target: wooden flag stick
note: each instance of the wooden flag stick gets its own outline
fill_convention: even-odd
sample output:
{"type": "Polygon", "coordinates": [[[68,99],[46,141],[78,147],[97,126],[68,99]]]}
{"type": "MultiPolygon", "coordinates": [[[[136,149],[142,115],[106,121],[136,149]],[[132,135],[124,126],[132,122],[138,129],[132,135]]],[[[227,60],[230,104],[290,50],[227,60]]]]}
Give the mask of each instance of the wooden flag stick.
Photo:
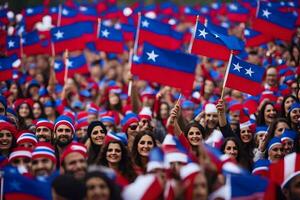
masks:
{"type": "Polygon", "coordinates": [[[141,14],[139,11],[138,16],[138,21],[136,33],[135,38],[134,44],[133,55],[137,55],[138,46],[139,34],[140,30],[141,18],[141,14]]]}
{"type": "Polygon", "coordinates": [[[227,80],[229,71],[232,60],[233,55],[233,51],[231,50],[230,58],[229,59],[226,70],[223,83],[221,95],[221,99],[223,99],[224,95],[224,91],[226,86],[225,87],[227,80]]]}
{"type": "Polygon", "coordinates": [[[196,22],[194,27],[193,34],[191,38],[190,45],[189,43],[188,53],[191,53],[193,44],[197,30],[196,31],[199,19],[199,15],[197,15],[196,22]]]}
{"type": "Polygon", "coordinates": [[[62,12],[62,4],[59,4],[58,11],[58,17],[57,22],[57,26],[58,28],[61,24],[62,12]]]}
{"type": "MultiPolygon", "coordinates": [[[[129,70],[131,74],[132,61],[133,57],[133,49],[130,49],[129,54],[129,58],[128,60],[129,70]]],[[[130,79],[128,85],[128,97],[132,96],[131,95],[132,87],[132,79],[130,79]]]]}
{"type": "Polygon", "coordinates": [[[97,21],[97,30],[96,35],[97,33],[96,38],[98,38],[100,33],[101,27],[101,18],[98,18],[97,21]]]}
{"type": "Polygon", "coordinates": [[[64,61],[65,69],[64,80],[66,84],[68,76],[68,71],[69,57],[68,49],[66,49],[64,55],[64,61]]]}
{"type": "Polygon", "coordinates": [[[177,104],[178,106],[182,97],[182,95],[181,92],[176,102],[175,107],[177,104]]]}

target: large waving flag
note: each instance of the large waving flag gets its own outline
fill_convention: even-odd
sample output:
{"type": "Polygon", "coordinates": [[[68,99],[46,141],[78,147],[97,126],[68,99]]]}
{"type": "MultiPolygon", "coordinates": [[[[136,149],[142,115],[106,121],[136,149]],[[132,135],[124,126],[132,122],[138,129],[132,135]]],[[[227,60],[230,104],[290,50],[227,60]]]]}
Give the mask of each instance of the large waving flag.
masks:
{"type": "Polygon", "coordinates": [[[43,200],[51,199],[51,184],[48,182],[43,182],[31,179],[22,175],[18,172],[17,168],[10,167],[6,167],[4,170],[4,177],[3,175],[4,181],[4,197],[6,200],[21,199],[43,200]]]}
{"type": "MultiPolygon", "coordinates": [[[[85,56],[82,53],[81,55],[74,57],[70,57],[66,63],[68,68],[68,77],[73,77],[76,73],[79,74],[85,74],[89,73],[89,71],[86,60],[85,56]]],[[[65,65],[63,61],[61,60],[56,60],[54,64],[54,67],[56,75],[57,80],[61,83],[64,81],[65,65]]]]}
{"type": "Polygon", "coordinates": [[[161,48],[172,50],[180,49],[182,43],[183,35],[183,34],[172,29],[172,27],[168,24],[163,23],[159,21],[142,16],[140,21],[141,21],[140,25],[139,36],[138,41],[139,39],[139,44],[146,42],[158,47],[161,48]]]}
{"type": "Polygon", "coordinates": [[[253,21],[253,28],[256,30],[279,39],[290,41],[296,29],[295,27],[297,18],[293,13],[284,13],[279,11],[275,9],[270,8],[267,4],[261,3],[260,2],[257,12],[257,16],[253,21]]]}
{"type": "Polygon", "coordinates": [[[43,17],[44,17],[46,13],[45,8],[44,6],[36,6],[34,7],[30,7],[26,8],[23,12],[23,14],[25,21],[26,27],[28,31],[32,30],[32,29],[37,22],[41,22],[43,17]]]}
{"type": "Polygon", "coordinates": [[[230,56],[231,50],[236,50],[238,51],[243,49],[243,43],[237,38],[233,36],[225,35],[217,32],[213,30],[210,30],[202,24],[201,23],[197,23],[196,31],[195,33],[195,37],[192,46],[191,53],[197,54],[205,56],[212,58],[223,60],[228,60],[230,56]]]}
{"type": "Polygon", "coordinates": [[[143,54],[141,58],[141,63],[132,66],[132,73],[140,77],[140,79],[159,83],[167,85],[185,90],[192,90],[195,76],[195,70],[197,63],[197,57],[179,52],[176,52],[155,47],[147,43],[144,44],[143,54]]]}
{"type": "Polygon", "coordinates": [[[227,15],[226,13],[227,18],[231,21],[238,22],[247,22],[249,19],[249,14],[250,14],[249,10],[242,6],[241,4],[237,3],[231,3],[227,5],[227,15]]]}
{"type": "Polygon", "coordinates": [[[18,55],[13,55],[10,57],[4,58],[0,58],[0,72],[1,76],[0,77],[0,81],[4,81],[12,79],[13,73],[13,68],[15,68],[19,67],[20,63],[20,59],[16,56],[18,55]]]}
{"type": "Polygon", "coordinates": [[[106,52],[115,53],[123,53],[124,49],[123,37],[122,32],[112,27],[104,26],[106,25],[101,24],[99,33],[98,37],[96,41],[96,49],[99,50],[106,52]]]}
{"type": "Polygon", "coordinates": [[[64,26],[52,28],[51,31],[51,35],[53,43],[54,41],[55,49],[56,53],[60,53],[68,49],[69,51],[80,50],[84,49],[86,41],[82,36],[86,36],[86,33],[90,34],[94,30],[92,25],[89,23],[77,22],[79,23],[76,23],[64,26]]]}
{"type": "Polygon", "coordinates": [[[264,77],[265,70],[264,68],[244,61],[233,55],[232,54],[228,64],[225,76],[224,83],[225,87],[227,87],[238,90],[242,92],[250,94],[255,96],[261,93],[263,88],[262,87],[263,75],[264,77]]]}
{"type": "Polygon", "coordinates": [[[263,34],[260,32],[254,30],[250,28],[245,28],[244,33],[244,37],[246,41],[246,46],[251,47],[259,46],[268,42],[272,40],[272,38],[270,36],[263,34]]]}

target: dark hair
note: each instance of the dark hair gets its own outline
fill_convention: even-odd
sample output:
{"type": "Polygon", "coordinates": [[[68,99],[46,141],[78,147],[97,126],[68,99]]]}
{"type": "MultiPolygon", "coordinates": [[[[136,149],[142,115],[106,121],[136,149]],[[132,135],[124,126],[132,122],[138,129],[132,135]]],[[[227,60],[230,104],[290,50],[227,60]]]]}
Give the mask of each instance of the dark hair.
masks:
{"type": "Polygon", "coordinates": [[[185,128],[184,134],[186,138],[187,138],[189,130],[193,127],[198,128],[201,134],[202,134],[203,140],[206,136],[205,128],[200,124],[196,122],[192,122],[188,124],[187,124],[185,128]]]}
{"type": "Polygon", "coordinates": [[[94,121],[90,123],[87,129],[87,135],[90,140],[90,144],[91,144],[88,150],[88,161],[87,159],[88,164],[91,164],[95,162],[99,153],[100,153],[101,146],[99,145],[94,144],[91,138],[91,135],[93,130],[96,126],[100,126],[104,131],[106,136],[107,132],[107,130],[103,123],[100,121],[94,121]]]}
{"type": "Polygon", "coordinates": [[[150,136],[153,142],[154,147],[156,147],[157,146],[155,138],[152,132],[148,130],[144,131],[142,131],[137,134],[134,139],[131,151],[132,161],[133,159],[134,164],[140,167],[144,170],[146,169],[146,166],[143,166],[143,165],[142,161],[141,156],[138,152],[138,144],[143,136],[147,135],[150,136]]]}
{"type": "Polygon", "coordinates": [[[118,169],[121,174],[131,182],[135,179],[136,175],[134,171],[133,170],[132,163],[127,150],[123,143],[121,141],[113,140],[108,142],[101,148],[100,153],[100,157],[97,158],[96,163],[107,167],[109,166],[106,157],[107,152],[110,144],[119,144],[122,153],[121,154],[121,159],[119,164],[118,165],[118,169]]]}
{"type": "Polygon", "coordinates": [[[78,180],[74,177],[70,175],[64,174],[66,175],[60,175],[54,179],[54,180],[52,183],[52,187],[57,194],[67,199],[81,200],[85,198],[86,194],[86,190],[85,186],[83,182],[78,180]]]}
{"type": "MultiPolygon", "coordinates": [[[[287,120],[289,125],[291,129],[295,130],[297,133],[299,130],[299,123],[295,124],[292,122],[291,115],[291,111],[293,110],[290,110],[287,115],[287,120]]],[[[296,102],[299,103],[299,101],[296,102]]]]}
{"type": "Polygon", "coordinates": [[[284,118],[275,118],[277,119],[273,120],[268,129],[266,137],[263,148],[264,151],[266,149],[267,145],[272,138],[274,137],[276,128],[278,124],[278,123],[282,122],[287,124],[288,125],[289,125],[288,121],[284,118]]]}
{"type": "Polygon", "coordinates": [[[19,112],[21,105],[25,104],[27,105],[29,110],[29,114],[26,118],[34,119],[33,115],[33,111],[31,106],[27,103],[24,102],[20,104],[16,109],[16,111],[19,123],[19,129],[21,130],[25,130],[29,128],[30,127],[27,127],[25,120],[25,118],[21,117],[19,113],[19,112]]]}
{"type": "Polygon", "coordinates": [[[160,108],[162,105],[166,105],[169,112],[170,110],[170,105],[165,101],[161,101],[160,104],[159,109],[157,115],[157,119],[161,121],[163,120],[161,116],[160,109],[160,108]]]}
{"type": "Polygon", "coordinates": [[[229,137],[225,138],[225,139],[222,145],[221,146],[220,150],[224,153],[225,153],[225,149],[228,142],[230,141],[234,142],[237,148],[238,152],[236,160],[239,162],[241,157],[241,145],[239,141],[238,142],[237,138],[233,137],[229,137]]]}
{"type": "MultiPolygon", "coordinates": [[[[85,184],[87,184],[87,181],[92,178],[99,178],[103,180],[107,185],[110,191],[110,195],[109,200],[120,200],[122,199],[120,195],[121,193],[120,188],[116,187],[116,184],[103,173],[99,171],[92,171],[87,173],[85,179],[85,184]]],[[[86,190],[88,190],[87,187],[86,190]]]]}
{"type": "Polygon", "coordinates": [[[122,113],[122,102],[119,94],[116,94],[114,93],[117,97],[119,101],[118,102],[116,105],[111,105],[109,99],[109,94],[107,95],[106,108],[108,110],[112,110],[116,111],[120,113],[122,113]]]}
{"type": "Polygon", "coordinates": [[[12,85],[16,85],[18,93],[16,98],[19,99],[24,98],[23,90],[22,90],[21,86],[22,85],[17,82],[12,81],[14,82],[8,82],[10,81],[7,82],[9,86],[8,85],[9,91],[12,85]]]}
{"type": "Polygon", "coordinates": [[[297,100],[297,99],[294,95],[290,94],[290,95],[285,96],[281,104],[281,110],[280,117],[286,118],[288,113],[285,112],[285,105],[284,105],[288,98],[291,98],[295,100],[296,102],[297,100]]]}
{"type": "Polygon", "coordinates": [[[266,125],[264,113],[267,106],[268,105],[272,105],[273,107],[274,108],[275,108],[274,104],[272,102],[268,101],[264,102],[264,103],[259,111],[257,119],[257,122],[256,122],[258,126],[261,126],[266,125]]]}
{"type": "MultiPolygon", "coordinates": [[[[35,103],[39,104],[41,111],[41,113],[39,117],[35,119],[43,118],[47,118],[46,117],[43,104],[38,100],[35,100],[33,106],[35,103]]],[[[33,108],[32,109],[33,111],[33,108]]]]}

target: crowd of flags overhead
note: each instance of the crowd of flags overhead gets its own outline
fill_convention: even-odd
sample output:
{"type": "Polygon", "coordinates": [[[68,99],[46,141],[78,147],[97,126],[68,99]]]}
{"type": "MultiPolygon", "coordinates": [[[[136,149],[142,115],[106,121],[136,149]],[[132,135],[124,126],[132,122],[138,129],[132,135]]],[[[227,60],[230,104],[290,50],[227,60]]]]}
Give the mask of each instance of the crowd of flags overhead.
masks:
{"type": "MultiPolygon", "coordinates": [[[[214,3],[210,5],[196,6],[178,6],[170,2],[159,4],[145,5],[139,2],[127,7],[118,6],[115,1],[102,1],[94,4],[78,5],[72,1],[68,0],[64,5],[50,6],[48,1],[44,1],[44,5],[26,8],[22,12],[23,17],[19,17],[16,23],[15,30],[8,34],[5,29],[11,20],[8,8],[2,7],[0,13],[1,34],[5,35],[4,39],[0,39],[0,48],[8,57],[15,54],[19,57],[25,55],[29,56],[38,54],[59,55],[67,49],[70,51],[81,50],[92,47],[97,51],[120,54],[128,50],[127,42],[135,42],[134,58],[143,57],[133,64],[132,73],[143,79],[180,88],[184,90],[192,90],[192,84],[179,84],[170,77],[160,76],[156,73],[157,69],[170,70],[176,74],[173,79],[181,77],[191,78],[197,64],[194,59],[188,64],[178,62],[175,68],[173,64],[175,54],[180,58],[190,57],[182,52],[203,56],[228,62],[231,54],[237,55],[244,52],[245,46],[250,47],[264,44],[275,39],[290,41],[296,29],[296,25],[300,25],[299,14],[300,6],[298,1],[262,2],[243,0],[232,3],[214,3]],[[229,29],[234,23],[252,23],[251,27],[245,27],[243,41],[235,36],[227,34],[229,29]],[[45,15],[50,15],[52,20],[51,29],[37,31],[34,27],[38,22],[42,22],[45,15]],[[147,59],[146,47],[142,53],[141,48],[146,42],[156,48],[160,48],[156,64],[154,54],[150,54],[152,59],[147,59]],[[183,32],[176,31],[176,25],[182,22],[191,22],[190,24],[195,30],[188,29],[183,32]],[[219,15],[227,16],[227,20],[220,21],[219,15]],[[165,53],[163,49],[175,52],[165,53]],[[166,62],[161,63],[162,57],[166,62]]],[[[226,86],[234,88],[250,94],[256,93],[244,88],[240,88],[233,84],[236,79],[231,79],[234,77],[239,79],[244,78],[242,73],[236,74],[237,70],[229,70],[226,86]]],[[[74,60],[74,73],[88,73],[88,68],[83,63],[77,64],[74,60]]],[[[11,77],[13,73],[8,71],[13,67],[1,62],[0,69],[11,77]]],[[[253,76],[251,80],[260,85],[262,76],[253,76]]],[[[57,77],[63,71],[64,65],[56,66],[57,77]]],[[[262,67],[255,67],[256,71],[252,68],[254,74],[263,71],[262,67]]],[[[249,82],[250,70],[247,76],[249,82]]],[[[246,68],[247,63],[241,67],[246,68]]]]}

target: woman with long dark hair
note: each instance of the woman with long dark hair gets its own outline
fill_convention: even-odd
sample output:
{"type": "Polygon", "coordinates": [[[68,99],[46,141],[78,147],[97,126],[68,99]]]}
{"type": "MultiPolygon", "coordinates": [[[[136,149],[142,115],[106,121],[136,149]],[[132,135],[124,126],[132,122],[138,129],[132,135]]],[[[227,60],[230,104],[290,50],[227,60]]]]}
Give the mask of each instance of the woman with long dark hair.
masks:
{"type": "Polygon", "coordinates": [[[88,158],[88,164],[95,164],[96,159],[98,155],[100,152],[101,147],[104,143],[104,140],[107,133],[107,131],[104,125],[101,121],[94,121],[90,123],[87,130],[87,134],[89,139],[88,158]]]}
{"type": "Polygon", "coordinates": [[[257,118],[257,122],[255,123],[259,126],[269,126],[276,117],[277,116],[277,112],[273,103],[269,101],[265,101],[267,102],[264,102],[260,109],[257,118]]]}
{"type": "Polygon", "coordinates": [[[195,154],[197,156],[198,156],[200,152],[198,152],[199,148],[198,147],[203,141],[205,137],[205,130],[203,126],[196,122],[192,122],[187,125],[184,132],[185,136],[187,139],[190,145],[192,150],[195,154]]]}
{"type": "Polygon", "coordinates": [[[234,137],[228,137],[227,139],[226,137],[221,147],[221,151],[225,154],[236,160],[238,162],[240,161],[241,157],[241,149],[239,141],[234,137]]]}
{"type": "Polygon", "coordinates": [[[30,127],[33,123],[33,118],[34,120],[33,113],[32,109],[33,103],[34,102],[29,99],[19,99],[19,100],[15,102],[15,107],[18,118],[19,124],[19,129],[21,130],[25,130],[30,128],[30,127]]]}
{"type": "Polygon", "coordinates": [[[126,178],[128,182],[132,182],[135,179],[136,175],[133,169],[131,160],[129,156],[128,152],[125,146],[121,141],[117,140],[110,140],[101,148],[100,157],[97,158],[97,162],[96,163],[110,168],[121,175],[125,178],[126,178]]]}
{"type": "Polygon", "coordinates": [[[138,174],[142,174],[146,172],[146,169],[148,161],[148,157],[151,150],[152,149],[157,146],[156,141],[151,131],[144,131],[137,134],[133,142],[132,150],[131,151],[132,159],[135,166],[134,165],[136,173],[138,174]]]}

